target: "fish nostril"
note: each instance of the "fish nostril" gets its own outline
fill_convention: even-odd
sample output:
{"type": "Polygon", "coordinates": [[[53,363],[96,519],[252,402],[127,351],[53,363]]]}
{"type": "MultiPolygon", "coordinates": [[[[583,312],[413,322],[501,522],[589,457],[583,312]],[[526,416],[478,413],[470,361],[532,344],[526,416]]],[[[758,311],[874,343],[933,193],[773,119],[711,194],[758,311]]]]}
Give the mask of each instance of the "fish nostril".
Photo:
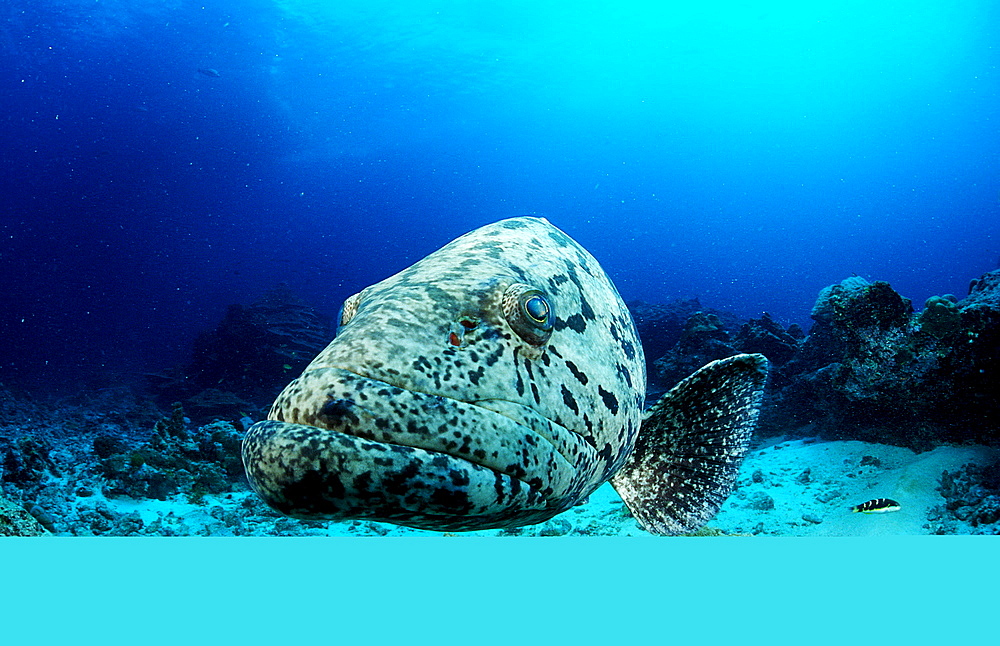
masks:
{"type": "Polygon", "coordinates": [[[345,423],[358,424],[360,421],[358,406],[352,401],[345,399],[332,399],[322,406],[318,412],[317,417],[328,423],[345,423]]]}

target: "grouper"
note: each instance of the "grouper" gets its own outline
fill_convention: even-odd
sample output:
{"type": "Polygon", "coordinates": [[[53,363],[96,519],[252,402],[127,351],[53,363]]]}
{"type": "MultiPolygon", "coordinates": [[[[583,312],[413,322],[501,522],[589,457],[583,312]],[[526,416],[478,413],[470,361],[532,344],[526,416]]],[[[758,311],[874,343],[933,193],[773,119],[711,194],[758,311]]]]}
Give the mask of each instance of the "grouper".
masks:
{"type": "Polygon", "coordinates": [[[295,519],[366,519],[431,530],[459,531],[521,526],[542,522],[578,504],[609,479],[643,530],[657,534],[680,534],[707,523],[731,492],[758,418],[768,361],[760,354],[741,354],[704,365],[643,413],[646,385],[644,355],[633,319],[613,284],[592,255],[544,218],[520,217],[495,222],[463,235],[408,268],[348,298],[342,306],[335,338],[278,396],[266,419],[250,426],[241,452],[251,488],[272,508],[295,519]]]}

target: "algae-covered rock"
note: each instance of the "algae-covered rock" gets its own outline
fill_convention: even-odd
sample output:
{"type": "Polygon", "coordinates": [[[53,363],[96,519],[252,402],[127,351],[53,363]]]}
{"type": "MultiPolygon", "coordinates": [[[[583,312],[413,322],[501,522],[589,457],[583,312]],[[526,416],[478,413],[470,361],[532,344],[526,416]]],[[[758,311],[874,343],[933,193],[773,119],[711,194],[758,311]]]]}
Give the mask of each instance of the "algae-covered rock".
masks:
{"type": "Polygon", "coordinates": [[[945,339],[958,331],[962,323],[962,319],[957,301],[953,295],[932,296],[925,303],[925,307],[917,319],[920,332],[938,339],[945,339]]]}
{"type": "Polygon", "coordinates": [[[795,353],[801,340],[804,336],[798,326],[793,326],[787,330],[773,320],[769,313],[765,312],[759,319],[752,319],[742,326],[734,342],[736,348],[745,353],[760,353],[765,355],[772,364],[781,365],[787,362],[795,353]]]}
{"type": "Polygon", "coordinates": [[[8,537],[17,536],[43,536],[49,533],[34,517],[21,507],[0,496],[0,536],[8,537]]]}
{"type": "Polygon", "coordinates": [[[838,284],[827,286],[821,290],[810,314],[813,320],[819,322],[832,323],[837,319],[844,308],[844,304],[855,298],[866,288],[870,285],[868,281],[858,276],[852,276],[842,281],[838,284]]]}
{"type": "Polygon", "coordinates": [[[306,366],[333,338],[332,322],[316,310],[300,302],[286,285],[280,285],[247,307],[231,305],[223,320],[214,331],[202,335],[196,340],[189,375],[198,392],[212,387],[235,393],[239,398],[252,399],[264,396],[269,399],[306,366]]]}
{"type": "Polygon", "coordinates": [[[939,515],[952,518],[969,524],[974,530],[970,533],[981,534],[1000,534],[1000,463],[995,462],[988,465],[966,464],[954,473],[943,471],[938,489],[946,503],[936,510],[939,515]]]}
{"type": "Polygon", "coordinates": [[[959,302],[960,308],[964,308],[976,305],[984,306],[996,310],[1000,311],[1000,268],[986,273],[977,279],[971,280],[968,297],[959,302]]]}
{"type": "Polygon", "coordinates": [[[21,485],[36,484],[51,476],[61,475],[59,469],[50,456],[53,447],[45,440],[32,437],[21,437],[11,442],[0,442],[0,472],[3,476],[4,481],[21,485]]]}
{"type": "Polygon", "coordinates": [[[633,317],[647,361],[647,369],[652,375],[652,362],[662,356],[679,341],[684,330],[687,320],[693,315],[704,310],[697,298],[691,299],[677,299],[664,303],[651,304],[643,301],[633,301],[628,303],[628,307],[633,317]]]}
{"type": "Polygon", "coordinates": [[[842,331],[848,335],[852,335],[865,328],[876,327],[883,330],[906,325],[913,310],[911,300],[901,297],[886,281],[878,281],[871,283],[862,278],[856,276],[844,280],[840,284],[829,286],[820,292],[811,314],[812,318],[819,323],[827,324],[842,331]]]}

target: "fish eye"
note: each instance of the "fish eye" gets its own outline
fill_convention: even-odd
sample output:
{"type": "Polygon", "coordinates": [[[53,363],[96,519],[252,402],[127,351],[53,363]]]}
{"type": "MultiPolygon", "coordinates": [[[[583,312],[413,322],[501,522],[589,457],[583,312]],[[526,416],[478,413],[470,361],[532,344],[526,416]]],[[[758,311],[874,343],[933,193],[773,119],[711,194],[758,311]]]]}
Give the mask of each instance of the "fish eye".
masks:
{"type": "Polygon", "coordinates": [[[543,325],[547,323],[549,314],[549,309],[548,302],[539,294],[533,294],[524,302],[523,309],[527,316],[536,324],[543,325]]]}
{"type": "Polygon", "coordinates": [[[348,324],[354,317],[358,309],[361,298],[361,293],[359,292],[347,298],[342,305],[338,314],[337,321],[337,327],[335,336],[339,334],[342,328],[348,324]]]}
{"type": "Polygon", "coordinates": [[[545,344],[550,336],[553,328],[554,314],[552,307],[549,301],[541,290],[522,283],[515,283],[506,290],[502,300],[502,306],[505,317],[513,330],[523,339],[533,345],[540,346],[545,344]]]}

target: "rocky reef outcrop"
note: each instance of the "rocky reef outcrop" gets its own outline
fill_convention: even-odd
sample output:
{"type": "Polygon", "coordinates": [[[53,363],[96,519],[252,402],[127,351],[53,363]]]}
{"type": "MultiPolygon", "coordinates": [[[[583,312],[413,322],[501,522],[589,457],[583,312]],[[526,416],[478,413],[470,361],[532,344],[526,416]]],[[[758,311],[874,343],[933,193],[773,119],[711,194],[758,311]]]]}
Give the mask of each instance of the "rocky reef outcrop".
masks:
{"type": "Polygon", "coordinates": [[[885,281],[871,282],[856,276],[821,290],[810,316],[814,322],[807,335],[797,326],[783,327],[766,314],[743,324],[735,335],[717,314],[691,313],[673,346],[652,362],[651,382],[667,388],[709,361],[741,352],[761,352],[771,360],[771,380],[760,427],[760,435],[809,435],[829,439],[852,439],[893,444],[923,451],[941,443],[968,442],[992,443],[1000,440],[1000,305],[1000,269],[971,282],[969,295],[961,300],[952,295],[930,297],[919,312],[885,281]]]}
{"type": "Polygon", "coordinates": [[[1000,313],[997,271],[974,282],[969,297],[961,301],[950,295],[930,297],[920,313],[883,281],[869,283],[855,277],[822,291],[812,313],[814,325],[791,360],[775,369],[777,382],[770,410],[763,420],[764,429],[808,428],[827,439],[855,439],[896,444],[920,450],[945,442],[989,442],[999,439],[1000,408],[997,404],[997,359],[1000,355],[1000,313]]]}
{"type": "Polygon", "coordinates": [[[731,313],[702,306],[697,298],[687,299],[678,299],[661,304],[652,304],[642,301],[633,301],[628,304],[644,349],[648,381],[647,397],[652,400],[711,359],[699,362],[706,357],[723,358],[737,353],[726,345],[729,339],[739,328],[741,321],[737,316],[731,313]]]}

